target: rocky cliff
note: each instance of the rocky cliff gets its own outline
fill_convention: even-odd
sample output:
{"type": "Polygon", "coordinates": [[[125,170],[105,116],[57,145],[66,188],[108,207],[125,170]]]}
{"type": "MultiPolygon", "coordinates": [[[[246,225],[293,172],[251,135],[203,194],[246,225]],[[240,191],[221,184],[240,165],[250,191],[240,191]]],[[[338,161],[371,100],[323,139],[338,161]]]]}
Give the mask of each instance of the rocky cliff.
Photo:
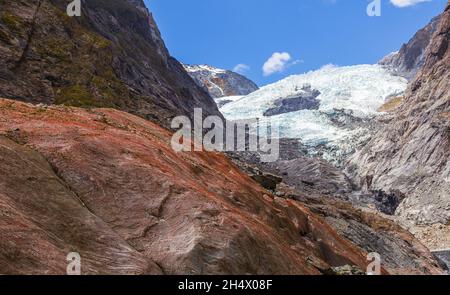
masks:
{"type": "Polygon", "coordinates": [[[425,58],[425,53],[437,28],[440,21],[440,16],[437,16],[426,26],[422,29],[418,31],[408,43],[403,45],[399,51],[391,54],[382,59],[379,64],[386,66],[392,70],[393,72],[406,78],[411,81],[423,65],[425,58]]]}
{"type": "Polygon", "coordinates": [[[272,163],[262,163],[257,153],[247,152],[231,153],[230,156],[239,167],[264,187],[280,198],[296,200],[324,218],[338,233],[368,252],[381,253],[384,267],[392,274],[420,273],[429,266],[430,260],[427,249],[408,232],[403,229],[389,216],[381,213],[386,206],[385,200],[376,198],[377,194],[373,195],[369,193],[364,194],[356,191],[350,179],[339,169],[322,159],[306,156],[307,152],[300,142],[295,139],[280,139],[280,159],[272,163]]]}
{"type": "Polygon", "coordinates": [[[207,90],[213,98],[218,98],[230,96],[240,96],[247,95],[259,89],[255,83],[242,75],[228,70],[224,70],[205,65],[184,65],[187,71],[197,83],[200,86],[207,90]]]}
{"type": "Polygon", "coordinates": [[[169,55],[152,16],[145,6],[142,0],[96,0],[82,1],[82,17],[68,17],[65,10],[69,1],[59,0],[2,0],[0,6],[0,96],[33,103],[58,104],[87,107],[111,107],[127,111],[168,126],[171,118],[180,114],[192,116],[193,107],[202,107],[205,114],[219,114],[216,106],[208,94],[202,89],[198,87],[177,61],[169,55]]]}
{"type": "Polygon", "coordinates": [[[69,252],[78,252],[81,256],[81,272],[86,274],[334,274],[342,267],[351,267],[365,271],[367,253],[377,250],[383,256],[383,273],[406,273],[437,274],[443,272],[428,250],[409,234],[386,219],[359,211],[347,206],[308,200],[308,208],[300,201],[285,197],[276,197],[242,172],[224,155],[212,153],[175,153],[170,146],[171,133],[154,124],[130,114],[110,109],[93,109],[87,110],[62,106],[35,106],[11,100],[0,100],[0,227],[0,274],[60,274],[65,272],[67,264],[66,257],[69,252]],[[329,225],[326,219],[339,227],[339,232],[329,225]],[[399,258],[392,261],[392,252],[399,258]]]}
{"type": "MultiPolygon", "coordinates": [[[[70,18],[65,14],[66,0],[36,0],[18,1],[0,0],[0,95],[9,98],[0,100],[0,274],[63,274],[66,270],[68,252],[79,252],[82,274],[335,274],[344,269],[364,271],[367,265],[367,252],[378,252],[382,258],[383,274],[439,274],[443,271],[426,247],[409,233],[381,215],[356,209],[339,195],[350,192],[353,188],[347,177],[324,161],[298,157],[280,160],[272,172],[288,171],[287,183],[279,183],[279,177],[272,175],[269,179],[276,184],[274,192],[263,188],[265,175],[246,175],[224,155],[216,153],[175,153],[170,144],[171,133],[164,128],[172,117],[181,114],[191,115],[194,107],[202,107],[205,114],[218,114],[217,108],[209,95],[191,79],[180,64],[169,55],[151,15],[140,0],[83,0],[82,18],[70,18]]],[[[423,77],[436,74],[439,79],[418,81],[410,92],[425,91],[428,83],[431,91],[439,91],[447,64],[442,56],[449,31],[436,36],[437,42],[425,63],[423,77]]],[[[283,101],[289,106],[299,98],[283,101]]],[[[437,101],[444,94],[435,93],[437,101]]]]}
{"type": "Polygon", "coordinates": [[[367,189],[378,189],[386,191],[396,191],[402,193],[405,199],[400,205],[396,213],[399,217],[402,224],[409,228],[433,248],[448,248],[450,242],[450,117],[450,3],[440,18],[430,43],[425,51],[423,65],[414,81],[410,85],[404,97],[397,108],[390,114],[390,120],[382,130],[361,150],[349,161],[353,165],[349,172],[355,176],[359,183],[367,189]]]}

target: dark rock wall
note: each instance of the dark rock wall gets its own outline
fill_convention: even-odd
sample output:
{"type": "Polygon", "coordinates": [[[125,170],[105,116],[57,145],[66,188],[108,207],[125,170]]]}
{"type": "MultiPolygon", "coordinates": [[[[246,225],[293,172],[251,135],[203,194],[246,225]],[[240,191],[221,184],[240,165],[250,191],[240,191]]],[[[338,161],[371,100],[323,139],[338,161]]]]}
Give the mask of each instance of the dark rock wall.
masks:
{"type": "Polygon", "coordinates": [[[425,52],[430,43],[433,36],[438,26],[440,20],[440,16],[433,19],[429,24],[422,29],[418,31],[408,43],[403,45],[399,52],[387,56],[380,61],[379,64],[387,66],[395,72],[395,73],[405,77],[410,80],[414,79],[424,62],[425,58],[425,52]]]}
{"type": "Polygon", "coordinates": [[[178,115],[192,116],[194,106],[203,108],[205,114],[219,114],[216,106],[208,94],[202,89],[198,87],[177,61],[169,55],[152,16],[141,1],[111,0],[98,0],[82,1],[82,16],[70,18],[66,13],[67,0],[2,0],[0,6],[0,97],[10,98],[33,103],[61,104],[85,107],[111,107],[127,111],[168,126],[171,118],[178,115]]]}

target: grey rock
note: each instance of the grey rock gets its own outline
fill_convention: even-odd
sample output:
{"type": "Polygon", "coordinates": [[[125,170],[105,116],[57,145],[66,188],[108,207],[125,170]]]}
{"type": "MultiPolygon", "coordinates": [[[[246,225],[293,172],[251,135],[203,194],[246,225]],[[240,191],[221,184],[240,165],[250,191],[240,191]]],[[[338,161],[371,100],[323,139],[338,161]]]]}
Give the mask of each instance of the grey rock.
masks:
{"type": "Polygon", "coordinates": [[[352,183],[354,191],[353,191],[344,198],[355,206],[360,208],[364,208],[369,210],[379,212],[391,218],[395,219],[394,214],[395,216],[396,211],[401,203],[406,197],[400,192],[396,191],[388,193],[384,191],[380,190],[370,191],[362,191],[358,189],[351,180],[348,180],[352,183]]]}
{"type": "Polygon", "coordinates": [[[450,250],[441,250],[439,251],[434,251],[432,252],[437,258],[441,263],[442,268],[446,269],[448,273],[450,270],[450,250]]]}
{"type": "MultiPolygon", "coordinates": [[[[369,253],[374,252],[379,253],[382,258],[382,267],[395,274],[416,273],[432,273],[440,267],[436,259],[425,246],[424,246],[408,232],[399,226],[393,221],[377,213],[375,200],[372,195],[362,197],[361,200],[356,199],[353,185],[343,172],[321,159],[308,157],[302,152],[300,143],[294,144],[294,139],[281,139],[281,159],[275,163],[269,164],[259,163],[257,155],[249,153],[238,153],[230,155],[234,162],[244,171],[251,176],[260,173],[268,173],[277,175],[284,180],[276,186],[275,194],[280,197],[295,200],[307,206],[312,212],[321,216],[338,232],[369,253]],[[368,205],[373,205],[374,210],[367,210],[368,205]],[[357,209],[359,206],[365,210],[357,209]]],[[[339,274],[360,274],[360,271],[349,271],[349,266],[341,268],[342,264],[338,264],[334,269],[322,269],[323,273],[334,275],[339,274]]],[[[310,261],[316,268],[321,269],[320,264],[310,261]]]]}
{"type": "Polygon", "coordinates": [[[259,89],[256,84],[244,76],[229,70],[224,70],[205,65],[183,65],[187,71],[200,87],[201,87],[206,91],[214,98],[218,98],[230,96],[242,96],[247,95],[259,89]]]}
{"type": "Polygon", "coordinates": [[[415,79],[411,83],[405,94],[405,99],[401,106],[392,113],[390,122],[376,134],[370,142],[350,159],[348,169],[349,175],[353,176],[358,185],[367,190],[382,190],[389,193],[396,191],[400,192],[406,197],[396,210],[396,214],[403,225],[412,230],[414,226],[430,226],[437,223],[448,224],[450,220],[450,79],[450,3],[440,18],[431,42],[425,51],[423,65],[415,79]]]}
{"type": "Polygon", "coordinates": [[[282,178],[272,174],[266,173],[259,173],[261,174],[257,174],[250,176],[263,187],[266,189],[271,190],[275,190],[278,184],[282,182],[282,178]]]}
{"type": "Polygon", "coordinates": [[[353,275],[365,275],[366,273],[359,268],[355,266],[347,265],[343,266],[337,267],[332,267],[331,269],[335,275],[344,275],[348,276],[353,275]]]}
{"type": "Polygon", "coordinates": [[[271,116],[303,110],[318,110],[320,106],[320,101],[316,99],[321,93],[317,90],[313,89],[309,86],[305,86],[300,93],[288,97],[277,99],[274,103],[275,107],[271,108],[264,112],[264,116],[270,117],[271,116]]]}
{"type": "Polygon", "coordinates": [[[383,58],[379,63],[380,64],[388,67],[395,73],[408,79],[408,80],[412,80],[420,69],[424,62],[426,50],[431,41],[432,37],[436,30],[441,16],[437,16],[425,27],[417,32],[414,36],[408,43],[403,45],[399,52],[393,53],[383,58]]]}

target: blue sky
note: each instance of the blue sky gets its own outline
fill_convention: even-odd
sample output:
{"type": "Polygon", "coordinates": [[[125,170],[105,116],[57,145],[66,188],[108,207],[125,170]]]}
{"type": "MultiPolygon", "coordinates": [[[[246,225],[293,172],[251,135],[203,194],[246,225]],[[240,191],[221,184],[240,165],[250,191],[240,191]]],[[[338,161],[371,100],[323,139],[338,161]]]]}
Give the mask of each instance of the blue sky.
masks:
{"type": "Polygon", "coordinates": [[[442,12],[448,0],[382,0],[381,17],[369,17],[366,12],[367,5],[373,1],[365,0],[144,0],[153,13],[168,48],[173,56],[184,63],[193,64],[209,64],[220,68],[233,69],[239,64],[246,65],[240,68],[247,76],[260,85],[271,83],[292,74],[297,74],[316,69],[326,64],[349,65],[368,63],[375,63],[386,54],[399,49],[401,45],[409,40],[417,30],[423,27],[435,16],[442,12]],[[409,4],[424,1],[413,6],[409,4]],[[262,69],[266,63],[265,74],[262,69]],[[390,1],[396,2],[397,6],[393,5],[390,1]],[[274,58],[268,60],[275,52],[274,58]]]}

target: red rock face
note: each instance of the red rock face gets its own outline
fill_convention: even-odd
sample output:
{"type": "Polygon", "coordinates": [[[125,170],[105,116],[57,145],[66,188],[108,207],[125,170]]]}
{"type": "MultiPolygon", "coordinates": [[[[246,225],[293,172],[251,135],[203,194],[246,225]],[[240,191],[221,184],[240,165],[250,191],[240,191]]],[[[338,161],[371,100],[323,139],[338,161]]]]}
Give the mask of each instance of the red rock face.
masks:
{"type": "Polygon", "coordinates": [[[55,174],[52,168],[44,158],[38,153],[20,145],[4,137],[0,137],[0,237],[0,274],[62,274],[66,272],[67,263],[66,258],[69,252],[76,251],[82,253],[82,273],[97,274],[107,273],[124,274],[160,274],[161,270],[156,264],[134,249],[102,220],[89,211],[74,192],[55,174]]]}
{"type": "Polygon", "coordinates": [[[0,179],[0,273],[65,273],[67,253],[73,251],[81,253],[83,273],[250,274],[321,274],[332,266],[353,265],[366,269],[366,253],[340,236],[325,222],[297,202],[273,197],[240,171],[224,155],[209,153],[175,153],[169,146],[170,133],[154,124],[126,113],[108,109],[85,110],[61,107],[42,108],[7,100],[0,100],[0,139],[1,174],[0,179]]]}

